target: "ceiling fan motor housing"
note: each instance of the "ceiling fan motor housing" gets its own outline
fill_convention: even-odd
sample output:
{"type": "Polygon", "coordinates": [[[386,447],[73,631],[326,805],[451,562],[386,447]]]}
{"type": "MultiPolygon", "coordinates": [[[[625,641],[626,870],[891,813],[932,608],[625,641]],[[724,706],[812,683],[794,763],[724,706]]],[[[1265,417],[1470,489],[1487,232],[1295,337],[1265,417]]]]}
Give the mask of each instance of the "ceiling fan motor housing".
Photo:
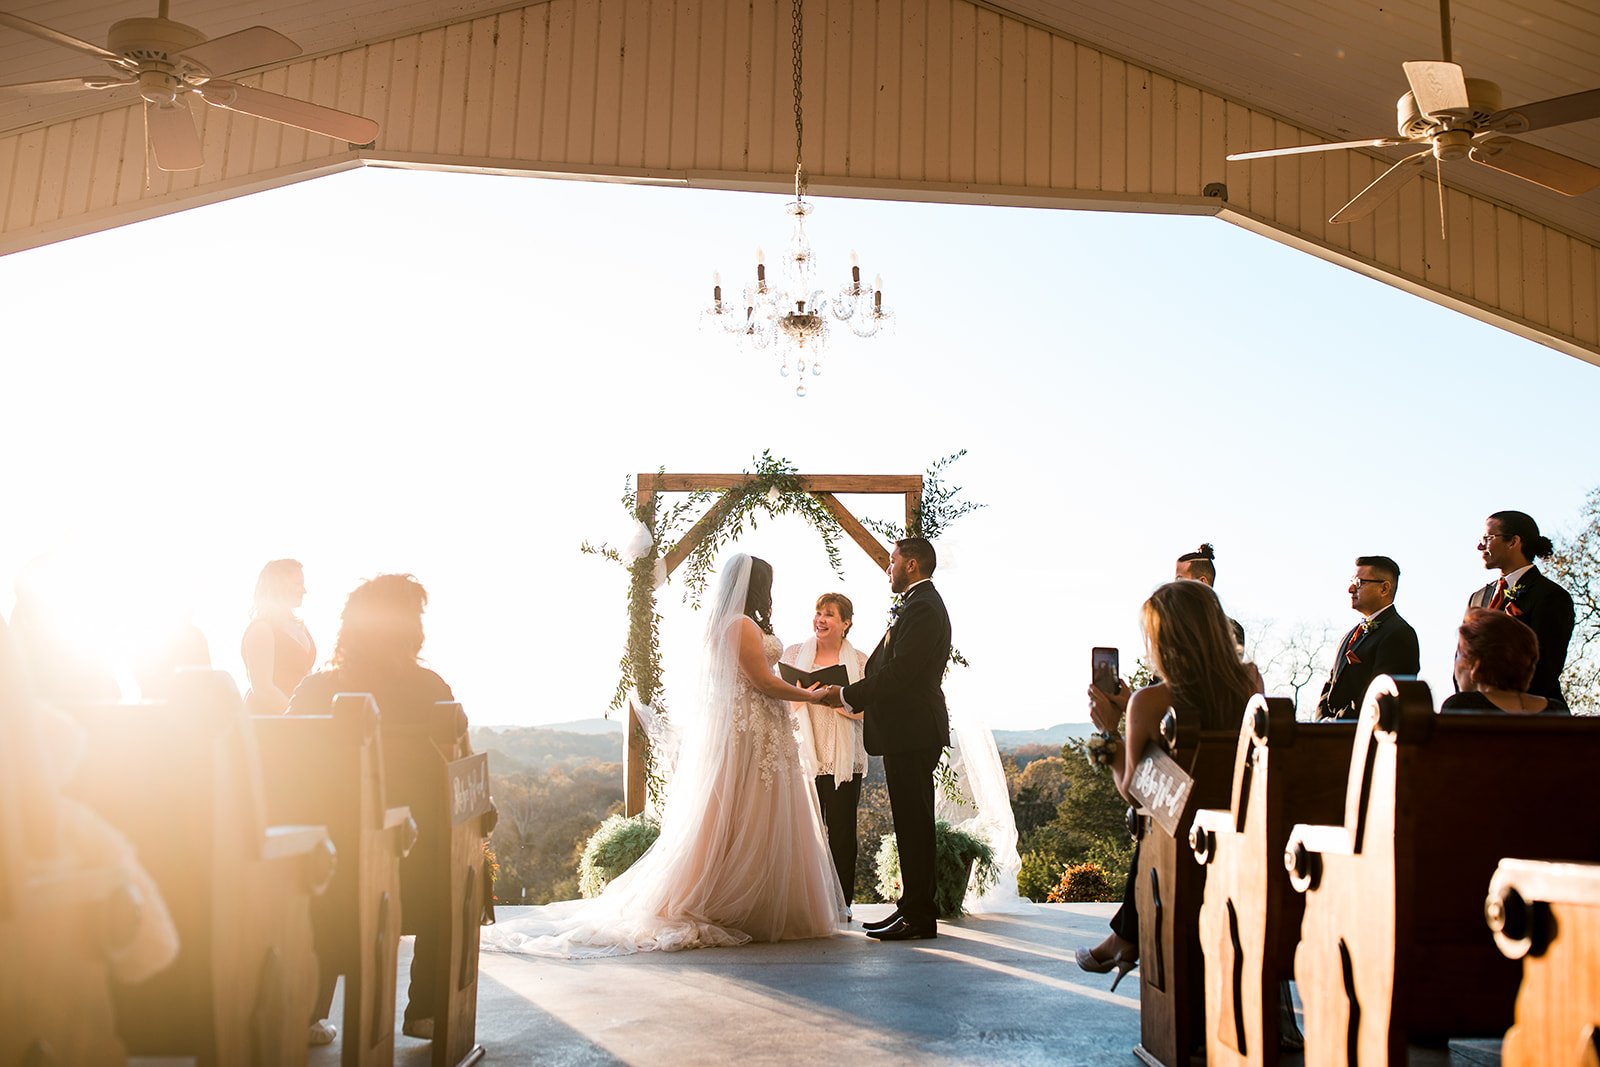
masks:
{"type": "Polygon", "coordinates": [[[107,49],[142,65],[147,63],[173,65],[175,56],[206,41],[207,37],[195,28],[167,19],[142,17],[122,20],[112,25],[108,33],[107,49]]]}
{"type": "Polygon", "coordinates": [[[1397,129],[1400,136],[1412,140],[1429,140],[1442,131],[1466,131],[1469,135],[1460,152],[1439,156],[1443,159],[1462,157],[1470,145],[1470,134],[1502,107],[1501,89],[1496,83],[1483,79],[1465,78],[1469,108],[1444,111],[1430,116],[1418,111],[1413,92],[1407,91],[1397,102],[1397,129]]]}

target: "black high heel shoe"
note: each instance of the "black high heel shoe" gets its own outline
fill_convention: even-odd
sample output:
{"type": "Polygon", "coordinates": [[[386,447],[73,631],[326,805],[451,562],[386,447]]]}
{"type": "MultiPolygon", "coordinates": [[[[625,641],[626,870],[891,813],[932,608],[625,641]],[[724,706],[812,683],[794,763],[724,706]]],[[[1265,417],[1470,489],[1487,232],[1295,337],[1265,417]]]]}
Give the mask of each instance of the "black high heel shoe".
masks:
{"type": "Polygon", "coordinates": [[[1116,970],[1110,989],[1114,991],[1120,982],[1138,963],[1137,948],[1124,950],[1104,960],[1097,959],[1091,949],[1080,948],[1075,951],[1075,958],[1079,967],[1086,972],[1101,974],[1116,970]]]}

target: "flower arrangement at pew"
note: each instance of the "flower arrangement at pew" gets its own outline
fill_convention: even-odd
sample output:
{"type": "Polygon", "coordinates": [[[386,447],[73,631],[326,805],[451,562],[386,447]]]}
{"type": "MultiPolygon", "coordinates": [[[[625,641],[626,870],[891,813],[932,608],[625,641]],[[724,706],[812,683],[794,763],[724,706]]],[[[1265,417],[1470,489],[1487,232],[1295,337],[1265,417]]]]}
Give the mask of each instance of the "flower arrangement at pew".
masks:
{"type": "Polygon", "coordinates": [[[579,885],[582,896],[586,898],[598,897],[609,882],[627,870],[654,844],[660,833],[660,823],[655,819],[642,814],[631,818],[613,814],[602,823],[586,842],[579,864],[579,885]]]}
{"type": "MultiPolygon", "coordinates": [[[[939,820],[935,827],[935,902],[941,919],[959,918],[964,912],[964,899],[970,886],[980,894],[994,886],[999,876],[992,847],[978,835],[954,828],[946,820],[939,820]]],[[[899,855],[895,836],[891,833],[882,835],[876,859],[878,878],[876,889],[880,898],[886,900],[899,899],[902,889],[899,855]]]]}

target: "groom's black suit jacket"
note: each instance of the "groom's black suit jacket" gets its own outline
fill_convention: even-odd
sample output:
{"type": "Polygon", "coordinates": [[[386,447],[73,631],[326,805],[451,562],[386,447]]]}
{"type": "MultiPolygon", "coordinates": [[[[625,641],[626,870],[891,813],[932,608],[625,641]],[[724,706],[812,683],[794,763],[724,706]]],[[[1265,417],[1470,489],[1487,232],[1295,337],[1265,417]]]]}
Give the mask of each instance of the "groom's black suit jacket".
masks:
{"type": "MultiPolygon", "coordinates": [[[[1518,594],[1502,611],[1533,628],[1538,639],[1539,655],[1529,692],[1550,698],[1563,699],[1560,687],[1560,677],[1564,668],[1575,623],[1575,613],[1572,599],[1568,591],[1541,573],[1536,566],[1529,569],[1517,582],[1518,594]]],[[[1469,607],[1489,607],[1497,582],[1491,582],[1469,597],[1469,607]]]]}
{"type": "Polygon", "coordinates": [[[864,741],[867,752],[878,756],[947,747],[950,739],[947,708],[941,684],[951,651],[951,625],[944,603],[930,581],[923,581],[908,592],[895,621],[869,657],[864,679],[843,689],[843,696],[853,710],[864,712],[864,741]]]}

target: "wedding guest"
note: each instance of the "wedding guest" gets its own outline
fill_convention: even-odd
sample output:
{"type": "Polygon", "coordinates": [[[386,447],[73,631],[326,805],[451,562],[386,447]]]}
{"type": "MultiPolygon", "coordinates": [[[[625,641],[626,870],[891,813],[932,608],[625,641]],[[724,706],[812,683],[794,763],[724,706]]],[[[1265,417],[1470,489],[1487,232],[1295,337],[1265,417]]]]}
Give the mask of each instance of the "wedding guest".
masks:
{"type": "Polygon", "coordinates": [[[1468,607],[1481,607],[1504,613],[1528,625],[1538,637],[1539,656],[1529,691],[1559,701],[1563,700],[1559,681],[1566,662],[1575,616],[1573,602],[1569,592],[1540,572],[1533,560],[1549,556],[1554,548],[1548,538],[1540,534],[1536,521],[1520,511],[1499,511],[1489,516],[1477,546],[1486,569],[1498,569],[1501,577],[1470,596],[1468,607]]]}
{"type": "MultiPolygon", "coordinates": [[[[869,763],[864,744],[861,711],[844,716],[822,704],[807,704],[813,760],[816,769],[815,786],[833,860],[844,896],[847,918],[853,898],[857,859],[857,815],[862,781],[869,763]]],[[[849,643],[847,636],[853,625],[853,603],[841,593],[824,593],[816,602],[811,639],[784,649],[783,661],[806,672],[842,663],[852,684],[864,677],[867,657],[849,643]]]]}
{"type": "MultiPolygon", "coordinates": [[[[1176,562],[1174,576],[1175,580],[1191,580],[1198,581],[1214,589],[1216,576],[1214,547],[1209,543],[1203,543],[1196,551],[1185,553],[1179,556],[1176,562]]],[[[1240,623],[1229,616],[1228,622],[1241,658],[1244,654],[1245,644],[1245,631],[1240,623]]]]}
{"type": "Polygon", "coordinates": [[[1368,686],[1377,675],[1415,676],[1420,668],[1419,642],[1415,632],[1394,607],[1400,570],[1392,558],[1377,555],[1356,557],[1355,572],[1347,588],[1352,609],[1362,613],[1362,620],[1340,641],[1330,675],[1318,699],[1316,718],[1320,721],[1358,718],[1368,686]]]}
{"type": "Polygon", "coordinates": [[[1512,714],[1569,713],[1563,701],[1528,691],[1540,654],[1538,636],[1524,623],[1499,611],[1476,607],[1469,609],[1458,631],[1458,645],[1455,653],[1454,676],[1459,691],[1442,701],[1439,711],[1496,710],[1512,714]]]}
{"type": "MultiPolygon", "coordinates": [[[[1170,709],[1181,718],[1196,717],[1202,729],[1238,729],[1248,699],[1259,690],[1258,676],[1239,659],[1225,613],[1211,588],[1199,581],[1179,580],[1158,587],[1141,608],[1147,658],[1161,680],[1128,696],[1126,688],[1111,697],[1092,684],[1089,688],[1090,713],[1096,728],[1111,736],[1111,769],[1118,791],[1132,803],[1131,780],[1146,745],[1160,738],[1159,723],[1170,709]],[[1117,734],[1117,725],[1126,713],[1126,739],[1117,734]]],[[[1139,859],[1136,851],[1126,879],[1123,904],[1111,920],[1112,933],[1093,949],[1077,949],[1076,960],[1082,969],[1095,973],[1117,970],[1112,989],[1137,962],[1139,949],[1138,913],[1133,899],[1139,859]]]]}
{"type": "MultiPolygon", "coordinates": [[[[355,589],[346,601],[329,668],[310,675],[299,684],[287,706],[290,714],[330,714],[335,696],[341,693],[371,693],[386,724],[417,725],[440,713],[436,704],[455,700],[450,688],[438,674],[419,663],[424,637],[422,618],[428,599],[424,587],[410,574],[387,574],[371,579],[355,589]]],[[[439,948],[438,933],[426,930],[417,933],[402,1031],[409,1036],[432,1038],[434,1021],[429,1014],[433,999],[432,973],[439,948]]],[[[334,975],[325,972],[311,1039],[313,1044],[329,1044],[335,1035],[333,1026],[325,1021],[332,1003],[334,975]]],[[[459,750],[445,754],[451,761],[472,754],[464,738],[459,750]]]]}
{"type": "Polygon", "coordinates": [[[246,707],[252,714],[276,714],[284,711],[295,688],[310,671],[315,661],[315,645],[307,627],[294,613],[302,604],[306,592],[303,567],[297,560],[283,559],[268,562],[261,571],[256,584],[250,622],[243,635],[241,646],[248,686],[245,696],[246,707]]]}

